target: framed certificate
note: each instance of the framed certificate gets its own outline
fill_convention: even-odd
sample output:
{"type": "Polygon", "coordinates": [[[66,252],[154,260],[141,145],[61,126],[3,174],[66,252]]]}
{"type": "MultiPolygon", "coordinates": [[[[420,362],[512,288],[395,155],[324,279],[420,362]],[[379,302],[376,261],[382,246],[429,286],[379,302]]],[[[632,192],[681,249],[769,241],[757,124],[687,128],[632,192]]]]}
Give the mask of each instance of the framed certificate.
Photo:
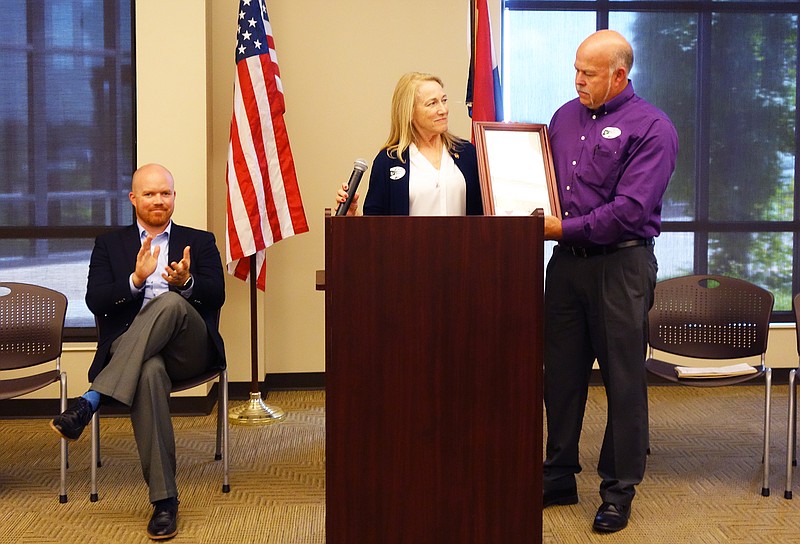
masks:
{"type": "Polygon", "coordinates": [[[562,216],[556,183],[552,155],[546,125],[540,124],[488,122],[474,122],[474,130],[480,181],[485,215],[530,215],[538,208],[543,209],[545,215],[562,216]]]}

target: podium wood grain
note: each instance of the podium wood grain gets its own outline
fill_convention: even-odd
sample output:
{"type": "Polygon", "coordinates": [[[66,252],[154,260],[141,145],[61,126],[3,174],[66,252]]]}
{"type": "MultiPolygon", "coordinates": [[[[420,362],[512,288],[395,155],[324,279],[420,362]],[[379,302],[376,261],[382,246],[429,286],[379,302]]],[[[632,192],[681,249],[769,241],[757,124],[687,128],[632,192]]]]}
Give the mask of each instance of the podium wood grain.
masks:
{"type": "Polygon", "coordinates": [[[528,543],[541,541],[543,242],[541,217],[329,217],[325,218],[326,378],[326,540],[330,543],[528,543]]]}

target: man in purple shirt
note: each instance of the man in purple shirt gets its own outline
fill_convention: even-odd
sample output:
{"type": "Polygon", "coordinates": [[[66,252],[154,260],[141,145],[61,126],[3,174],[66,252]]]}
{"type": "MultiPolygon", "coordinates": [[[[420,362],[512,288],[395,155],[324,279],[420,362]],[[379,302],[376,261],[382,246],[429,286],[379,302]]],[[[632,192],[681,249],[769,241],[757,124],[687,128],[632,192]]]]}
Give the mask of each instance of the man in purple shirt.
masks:
{"type": "Polygon", "coordinates": [[[549,129],[563,218],[545,217],[545,238],[559,241],[548,264],[545,291],[545,370],[544,391],[548,430],[544,477],[544,507],[578,503],[575,475],[581,471],[578,447],[593,361],[597,359],[607,394],[608,418],[598,465],[602,503],[593,522],[595,531],[612,532],[626,528],[636,485],[643,479],[648,441],[647,389],[645,363],[648,315],[653,299],[657,267],[652,238],[659,235],[662,198],[675,166],[678,146],[676,130],[666,114],[636,95],[628,78],[634,59],[631,45],[616,31],[602,30],[589,36],[578,48],[575,62],[577,98],[562,106],[552,117],[549,129]]]}

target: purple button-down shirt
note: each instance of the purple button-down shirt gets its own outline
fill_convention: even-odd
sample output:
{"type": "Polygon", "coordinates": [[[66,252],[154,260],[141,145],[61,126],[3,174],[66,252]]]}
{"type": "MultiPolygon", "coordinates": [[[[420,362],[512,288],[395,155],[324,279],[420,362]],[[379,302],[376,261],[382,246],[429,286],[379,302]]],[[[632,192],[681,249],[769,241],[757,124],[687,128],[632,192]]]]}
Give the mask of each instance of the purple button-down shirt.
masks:
{"type": "Polygon", "coordinates": [[[554,114],[548,130],[550,138],[562,212],[562,241],[572,245],[587,246],[612,244],[631,239],[653,237],[660,234],[662,199],[676,163],[678,144],[676,129],[665,113],[634,94],[633,85],[629,80],[627,87],[617,96],[596,110],[591,110],[581,104],[577,98],[565,104],[554,114]]]}

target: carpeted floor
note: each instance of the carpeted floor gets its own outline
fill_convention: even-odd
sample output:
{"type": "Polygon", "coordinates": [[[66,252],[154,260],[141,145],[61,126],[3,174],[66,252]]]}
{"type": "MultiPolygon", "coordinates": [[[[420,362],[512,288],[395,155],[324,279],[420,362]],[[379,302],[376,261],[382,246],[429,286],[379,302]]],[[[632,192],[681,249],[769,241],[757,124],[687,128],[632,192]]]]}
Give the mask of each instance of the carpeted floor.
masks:
{"type": "MultiPolygon", "coordinates": [[[[752,386],[707,390],[678,387],[651,387],[651,454],[646,479],[639,488],[629,528],[614,535],[593,535],[590,524],[599,502],[595,469],[605,418],[605,401],[602,387],[591,388],[582,446],[584,470],[578,477],[580,504],[544,510],[544,543],[665,543],[790,542],[800,536],[800,484],[792,502],[783,498],[785,466],[786,385],[773,388],[772,496],[760,496],[760,441],[763,388],[752,386]]],[[[231,493],[221,494],[221,463],[213,461],[215,416],[175,418],[181,495],[179,534],[172,542],[207,543],[321,544],[325,541],[324,392],[318,391],[273,392],[267,402],[286,409],[286,420],[266,427],[231,427],[231,493]]],[[[57,497],[58,464],[57,441],[43,419],[1,421],[3,445],[0,455],[0,543],[149,543],[144,531],[151,512],[127,418],[103,418],[103,465],[98,476],[100,501],[89,502],[89,434],[71,446],[67,504],[59,504],[57,497]]]]}
{"type": "Polygon", "coordinates": [[[638,488],[629,525],[623,532],[610,535],[594,534],[590,526],[600,502],[596,466],[605,423],[605,399],[602,387],[593,387],[590,392],[582,438],[582,473],[578,475],[579,505],[547,508],[543,514],[544,542],[551,543],[703,543],[783,543],[796,541],[800,532],[800,490],[795,490],[795,500],[784,500],[785,476],[787,387],[773,386],[770,497],[761,496],[761,454],[764,386],[742,386],[707,389],[673,386],[650,387],[651,452],[644,481],[638,488]]]}
{"type": "MultiPolygon", "coordinates": [[[[263,543],[267,544],[324,543],[325,482],[324,457],[324,391],[273,392],[266,401],[287,411],[285,421],[262,427],[230,426],[230,494],[221,493],[222,463],[213,461],[216,417],[174,417],[178,458],[178,482],[180,495],[179,534],[171,542],[222,544],[263,543]]],[[[71,443],[67,504],[58,503],[58,441],[44,419],[0,421],[4,443],[0,457],[0,543],[45,543],[106,544],[150,542],[144,531],[152,511],[141,472],[130,423],[127,417],[102,418],[102,467],[98,469],[99,502],[89,502],[89,429],[77,442],[71,443]]]]}

